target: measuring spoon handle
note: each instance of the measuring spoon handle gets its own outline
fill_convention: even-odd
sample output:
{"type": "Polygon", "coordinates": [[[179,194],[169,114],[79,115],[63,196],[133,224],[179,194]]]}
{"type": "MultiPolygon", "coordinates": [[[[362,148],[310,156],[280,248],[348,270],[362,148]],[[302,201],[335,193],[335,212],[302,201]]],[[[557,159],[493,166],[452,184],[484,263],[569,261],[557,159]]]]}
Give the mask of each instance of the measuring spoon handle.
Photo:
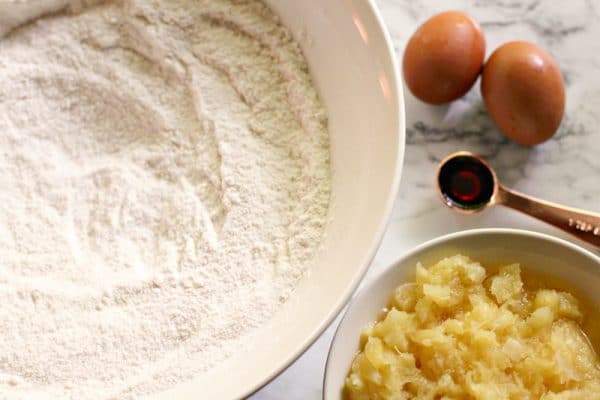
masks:
{"type": "Polygon", "coordinates": [[[504,187],[501,184],[498,189],[497,203],[503,205],[532,216],[563,230],[595,246],[600,250],[600,214],[588,212],[574,208],[564,206],[534,198],[504,187]]]}

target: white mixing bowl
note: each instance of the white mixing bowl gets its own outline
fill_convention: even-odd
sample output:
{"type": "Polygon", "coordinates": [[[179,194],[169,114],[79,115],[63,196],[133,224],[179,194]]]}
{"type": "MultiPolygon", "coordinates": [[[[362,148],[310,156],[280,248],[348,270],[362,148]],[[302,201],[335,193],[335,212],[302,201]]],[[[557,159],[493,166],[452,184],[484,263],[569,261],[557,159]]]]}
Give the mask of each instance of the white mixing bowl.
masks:
{"type": "MultiPolygon", "coordinates": [[[[563,240],[546,235],[522,230],[504,229],[476,229],[451,234],[429,241],[403,256],[362,289],[351,302],[335,334],[328,358],[325,374],[323,400],[337,400],[341,398],[344,381],[353,360],[359,349],[360,333],[369,323],[376,319],[380,312],[388,303],[396,287],[405,282],[414,281],[415,267],[417,262],[421,262],[425,265],[431,265],[443,258],[457,254],[464,254],[485,265],[500,265],[518,262],[523,268],[537,272],[550,277],[554,281],[563,282],[590,302],[591,310],[599,310],[600,303],[600,258],[588,251],[563,240]]],[[[590,337],[596,346],[600,338],[590,337]]]]}
{"type": "Polygon", "coordinates": [[[304,278],[291,298],[269,323],[258,331],[254,339],[233,358],[209,372],[156,397],[160,399],[193,399],[214,400],[242,398],[261,387],[297,358],[319,335],[338,313],[360,281],[377,249],[397,192],[404,151],[404,106],[398,69],[390,39],[372,2],[365,0],[266,0],[299,41],[309,64],[312,74],[329,114],[333,179],[333,194],[330,213],[331,220],[327,228],[322,250],[308,276],[304,278]]]}

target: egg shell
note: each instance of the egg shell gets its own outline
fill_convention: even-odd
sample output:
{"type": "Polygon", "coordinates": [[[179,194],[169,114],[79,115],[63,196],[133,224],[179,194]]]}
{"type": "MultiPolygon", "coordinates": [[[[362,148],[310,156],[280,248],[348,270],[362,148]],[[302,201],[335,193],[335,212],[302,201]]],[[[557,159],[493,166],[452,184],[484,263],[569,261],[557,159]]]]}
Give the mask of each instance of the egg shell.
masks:
{"type": "Polygon", "coordinates": [[[563,117],[565,106],[565,95],[564,82],[559,66],[549,54],[534,44],[522,41],[508,42],[495,50],[486,63],[483,72],[481,84],[482,96],[490,117],[504,134],[516,142],[525,145],[533,145],[541,143],[552,137],[559,127],[563,117]]]}
{"type": "Polygon", "coordinates": [[[403,72],[406,84],[411,92],[422,101],[432,104],[440,104],[450,102],[466,94],[475,82],[482,68],[485,55],[485,41],[483,33],[478,23],[467,14],[457,11],[447,11],[434,16],[421,25],[411,37],[405,49],[403,59],[403,72]]]}

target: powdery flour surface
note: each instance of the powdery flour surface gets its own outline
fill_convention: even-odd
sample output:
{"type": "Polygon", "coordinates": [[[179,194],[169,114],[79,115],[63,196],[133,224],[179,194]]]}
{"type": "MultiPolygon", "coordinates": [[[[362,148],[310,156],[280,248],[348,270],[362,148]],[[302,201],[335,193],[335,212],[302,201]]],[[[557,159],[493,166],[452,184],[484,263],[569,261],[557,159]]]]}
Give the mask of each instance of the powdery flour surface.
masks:
{"type": "Polygon", "coordinates": [[[326,115],[314,89],[300,49],[270,10],[255,0],[199,0],[111,2],[75,10],[65,1],[24,1],[15,9],[0,5],[0,93],[0,380],[0,398],[16,399],[61,398],[86,399],[124,398],[156,392],[201,373],[241,350],[255,328],[266,322],[290,295],[299,279],[310,268],[326,223],[330,191],[329,146],[326,115]]]}

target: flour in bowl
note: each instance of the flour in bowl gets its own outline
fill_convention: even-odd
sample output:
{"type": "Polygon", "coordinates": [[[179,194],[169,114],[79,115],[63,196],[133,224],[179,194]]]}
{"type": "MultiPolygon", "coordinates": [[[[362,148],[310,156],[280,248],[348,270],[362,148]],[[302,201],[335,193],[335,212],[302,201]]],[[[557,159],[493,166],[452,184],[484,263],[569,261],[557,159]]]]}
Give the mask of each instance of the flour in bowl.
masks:
{"type": "Polygon", "coordinates": [[[314,259],[326,223],[330,191],[329,146],[326,114],[315,91],[299,46],[271,11],[256,0],[133,0],[92,4],[88,1],[28,0],[0,4],[0,224],[0,398],[58,398],[91,399],[126,398],[159,391],[207,370],[242,349],[256,327],[268,321],[290,294],[314,259]]]}

